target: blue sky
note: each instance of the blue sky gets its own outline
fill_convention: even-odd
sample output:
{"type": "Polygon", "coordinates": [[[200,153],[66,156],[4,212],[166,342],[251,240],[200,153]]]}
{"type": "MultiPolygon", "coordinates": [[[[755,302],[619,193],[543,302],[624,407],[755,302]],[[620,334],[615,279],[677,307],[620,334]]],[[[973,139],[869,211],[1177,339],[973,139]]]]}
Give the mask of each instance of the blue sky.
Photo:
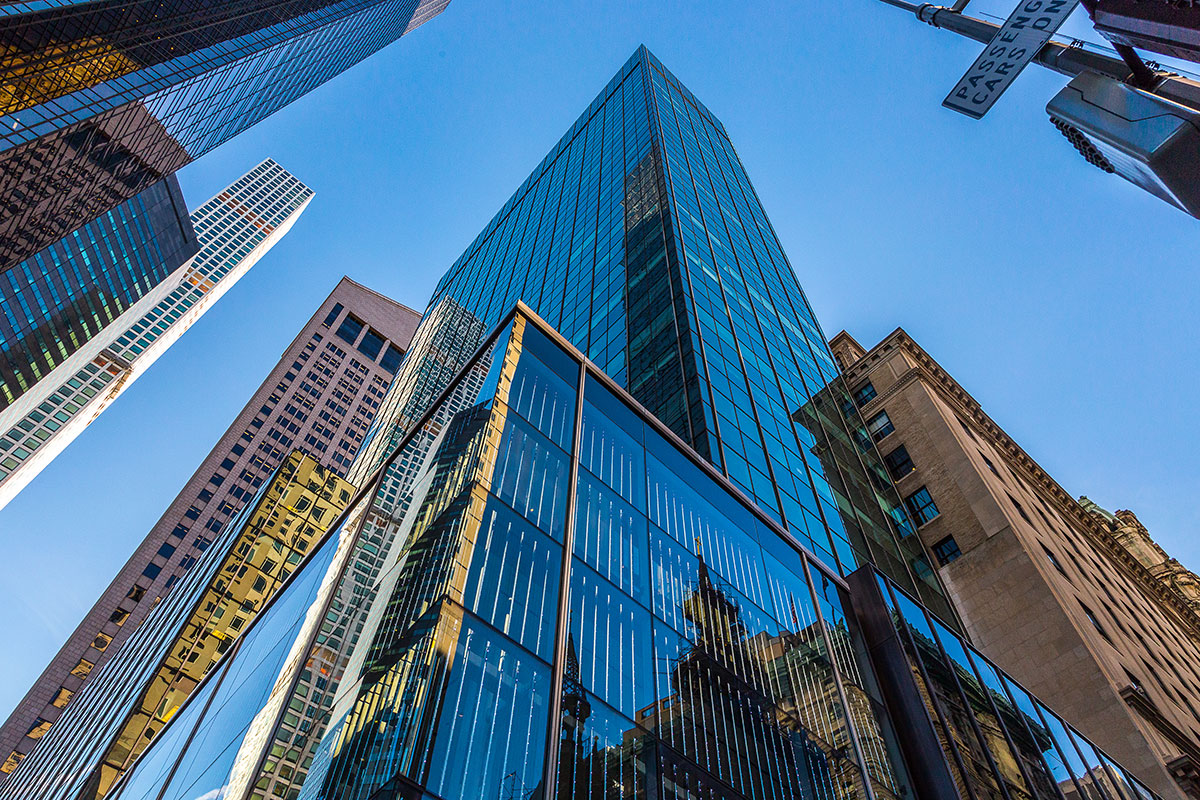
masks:
{"type": "MultiPolygon", "coordinates": [[[[520,3],[454,0],[442,16],[190,166],[180,176],[188,203],[194,207],[268,155],[315,188],[316,198],[291,233],[190,332],[0,514],[0,603],[9,610],[5,654],[0,660],[0,713],[6,716],[239,410],[299,328],[343,274],[421,310],[440,276],[640,43],[644,43],[723,120],[828,336],[844,328],[868,346],[903,325],[1068,492],[1088,495],[1110,509],[1133,508],[1163,545],[1187,564],[1200,568],[1194,418],[1200,336],[1194,252],[1200,223],[1083,161],[1048,121],[1043,107],[1067,79],[1032,66],[981,123],[944,110],[939,103],[982,47],[924,25],[898,10],[872,0],[747,2],[530,0],[520,3]]],[[[974,0],[970,10],[1005,15],[1011,0],[974,0]]]]}

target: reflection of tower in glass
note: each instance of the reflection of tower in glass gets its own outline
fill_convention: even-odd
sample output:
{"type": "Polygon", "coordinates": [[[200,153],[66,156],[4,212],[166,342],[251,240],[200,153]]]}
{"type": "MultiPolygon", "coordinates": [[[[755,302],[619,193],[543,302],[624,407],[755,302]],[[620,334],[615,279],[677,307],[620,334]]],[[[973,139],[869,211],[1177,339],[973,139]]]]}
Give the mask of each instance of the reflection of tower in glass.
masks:
{"type": "Polygon", "coordinates": [[[0,210],[0,271],[5,270],[200,156],[430,19],[446,7],[448,0],[233,0],[215,3],[198,0],[101,0],[88,3],[57,3],[0,17],[0,210]]]}
{"type": "Polygon", "coordinates": [[[662,759],[662,774],[671,774],[676,787],[693,792],[717,789],[713,776],[748,797],[766,788],[776,797],[822,797],[828,790],[846,798],[862,796],[861,776],[852,766],[846,722],[819,623],[812,622],[802,626],[793,608],[795,632],[748,629],[735,591],[713,576],[706,561],[700,558],[697,579],[682,604],[683,615],[694,627],[693,641],[671,663],[673,693],[638,715],[653,724],[657,737],[677,752],[662,759]]]}
{"type": "Polygon", "coordinates": [[[256,787],[283,797],[306,781],[311,763],[319,774],[323,770],[317,750],[329,722],[332,704],[349,664],[353,647],[364,638],[363,632],[376,595],[378,577],[405,547],[412,526],[403,523],[415,491],[425,486],[420,479],[446,450],[441,443],[444,433],[455,426],[461,412],[476,401],[491,362],[486,355],[456,383],[448,399],[435,408],[429,419],[416,427],[453,375],[460,371],[481,343],[484,332],[481,323],[449,298],[428,311],[419,330],[349,474],[364,482],[409,432],[413,433],[400,456],[384,474],[372,500],[361,504],[353,520],[362,520],[362,529],[354,541],[344,571],[339,577],[319,635],[311,645],[309,657],[291,693],[289,707],[295,711],[294,722],[282,721],[276,732],[273,757],[264,762],[256,787]]]}

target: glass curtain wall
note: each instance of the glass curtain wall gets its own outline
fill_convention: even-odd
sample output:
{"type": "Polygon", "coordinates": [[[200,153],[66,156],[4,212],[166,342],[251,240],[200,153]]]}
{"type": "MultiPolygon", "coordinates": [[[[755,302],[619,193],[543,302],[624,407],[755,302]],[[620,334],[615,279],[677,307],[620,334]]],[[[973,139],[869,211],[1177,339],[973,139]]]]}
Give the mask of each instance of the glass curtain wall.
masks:
{"type": "MultiPolygon", "coordinates": [[[[876,480],[883,471],[873,447],[855,448],[842,415],[844,388],[817,321],[723,124],[643,46],[627,62],[438,283],[430,309],[449,301],[491,329],[521,300],[831,568],[846,574],[872,559],[947,618],[953,617],[916,537],[904,535],[911,527],[889,480],[876,480]],[[824,397],[817,413],[793,419],[795,412],[824,397]]],[[[851,404],[847,405],[854,430],[862,424],[851,404]]]]}
{"type": "MultiPolygon", "coordinates": [[[[419,467],[398,548],[377,579],[378,595],[332,708],[334,721],[308,769],[302,798],[434,797],[704,797],[899,798],[905,781],[889,751],[890,730],[878,715],[881,702],[860,670],[844,585],[768,518],[741,500],[715,472],[533,320],[518,312],[476,357],[466,373],[475,400],[443,420],[419,467]]],[[[348,548],[347,534],[328,540],[245,635],[222,667],[190,700],[113,795],[128,800],[260,795],[241,775],[261,774],[247,756],[252,727],[278,736],[288,709],[271,706],[313,661],[304,647],[283,647],[300,619],[321,620],[327,607],[310,576],[336,561],[329,548],[348,548]],[[244,699],[236,725],[226,710],[234,694],[244,699]],[[293,674],[279,665],[295,659],[293,674]]],[[[395,462],[437,414],[433,409],[394,453],[395,462]]],[[[340,566],[323,579],[332,588],[340,566]]],[[[352,515],[343,532],[362,523],[352,515]]]]}
{"type": "Polygon", "coordinates": [[[376,471],[368,489],[183,707],[112,794],[122,800],[297,797],[303,800],[598,798],[893,800],[915,796],[896,738],[918,724],[934,729],[957,794],[965,800],[1146,800],[1154,795],[873,569],[913,680],[926,710],[916,719],[897,719],[877,687],[846,583],[542,322],[518,308],[376,471]],[[402,524],[372,586],[370,607],[340,685],[314,707],[303,702],[311,686],[330,687],[314,634],[325,634],[334,608],[384,488],[383,476],[405,458],[418,458],[402,524]],[[294,733],[312,729],[322,708],[333,717],[318,748],[297,765],[294,733]],[[279,767],[307,771],[307,781],[276,792],[279,767]]]}
{"type": "Polygon", "coordinates": [[[913,676],[934,726],[961,796],[975,800],[1140,800],[1155,797],[1146,787],[911,598],[882,575],[876,576],[913,676]]]}
{"type": "Polygon", "coordinates": [[[207,152],[422,24],[445,7],[449,0],[100,0],[8,3],[0,11],[0,50],[6,58],[0,74],[0,204],[8,213],[0,218],[0,270],[5,270],[207,152]]]}

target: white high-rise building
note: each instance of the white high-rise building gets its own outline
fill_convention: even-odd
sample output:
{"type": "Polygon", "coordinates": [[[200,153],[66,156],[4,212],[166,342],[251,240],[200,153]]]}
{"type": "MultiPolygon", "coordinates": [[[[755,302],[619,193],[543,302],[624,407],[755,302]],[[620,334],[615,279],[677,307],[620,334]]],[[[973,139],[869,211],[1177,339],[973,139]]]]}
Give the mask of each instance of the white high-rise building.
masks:
{"type": "Polygon", "coordinates": [[[272,159],[267,159],[190,214],[201,248],[191,261],[125,312],[117,324],[111,324],[54,370],[62,378],[42,380],[0,414],[0,510],[152,364],[286,234],[309,203],[315,193],[272,159]]]}

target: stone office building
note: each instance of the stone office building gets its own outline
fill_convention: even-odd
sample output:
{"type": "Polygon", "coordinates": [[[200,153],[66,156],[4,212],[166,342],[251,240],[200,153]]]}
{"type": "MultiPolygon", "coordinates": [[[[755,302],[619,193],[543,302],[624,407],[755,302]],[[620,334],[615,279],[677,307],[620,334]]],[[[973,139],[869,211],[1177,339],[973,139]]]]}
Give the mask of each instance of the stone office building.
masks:
{"type": "Polygon", "coordinates": [[[980,649],[1165,797],[1200,797],[1200,617],[1197,613],[1195,576],[1168,558],[1129,511],[1110,514],[1085,498],[1077,502],[982,410],[979,403],[901,328],[868,351],[843,331],[830,344],[870,432],[971,638],[980,649]]]}

